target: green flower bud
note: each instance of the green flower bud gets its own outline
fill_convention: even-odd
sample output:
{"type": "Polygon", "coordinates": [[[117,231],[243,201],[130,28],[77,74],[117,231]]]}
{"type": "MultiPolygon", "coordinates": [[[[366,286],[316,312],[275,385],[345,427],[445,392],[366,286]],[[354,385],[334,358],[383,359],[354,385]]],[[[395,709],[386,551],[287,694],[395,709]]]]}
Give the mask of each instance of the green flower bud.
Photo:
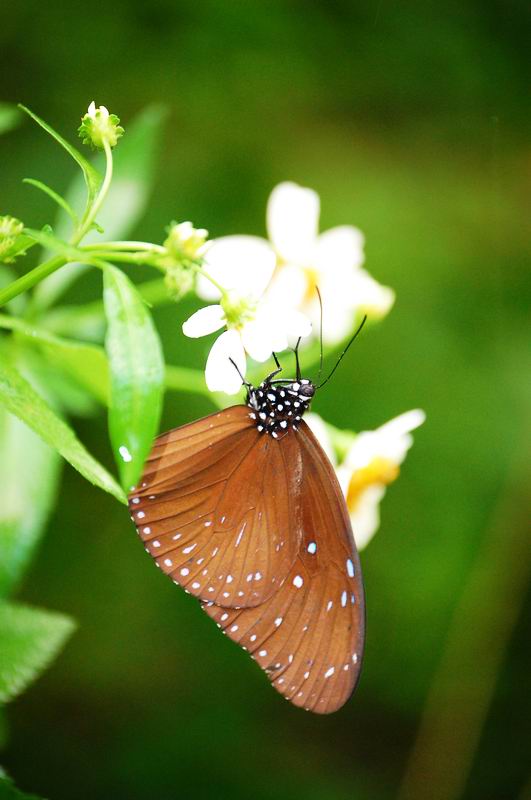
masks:
{"type": "Polygon", "coordinates": [[[82,123],[77,132],[84,143],[98,149],[103,149],[106,141],[111,148],[116,146],[118,139],[124,134],[124,129],[119,124],[120,120],[116,115],[110,114],[106,107],[102,106],[96,109],[94,101],[89,105],[87,113],[82,118],[82,123]]]}
{"type": "Polygon", "coordinates": [[[195,275],[190,269],[185,266],[179,265],[174,265],[167,268],[164,279],[165,285],[171,297],[177,302],[184,296],[194,289],[195,275]]]}
{"type": "Polygon", "coordinates": [[[243,298],[233,291],[229,291],[221,298],[220,303],[223,309],[228,328],[239,328],[254,318],[257,306],[257,302],[247,298],[243,298]]]}
{"type": "Polygon", "coordinates": [[[15,246],[22,233],[24,225],[21,221],[9,215],[0,216],[0,262],[8,263],[13,262],[16,256],[22,254],[24,248],[18,248],[15,246]]]}
{"type": "Polygon", "coordinates": [[[182,223],[172,223],[168,230],[168,237],[163,243],[169,254],[175,261],[194,260],[201,258],[209,247],[206,241],[208,234],[207,230],[194,228],[191,222],[187,221],[182,223]]]}

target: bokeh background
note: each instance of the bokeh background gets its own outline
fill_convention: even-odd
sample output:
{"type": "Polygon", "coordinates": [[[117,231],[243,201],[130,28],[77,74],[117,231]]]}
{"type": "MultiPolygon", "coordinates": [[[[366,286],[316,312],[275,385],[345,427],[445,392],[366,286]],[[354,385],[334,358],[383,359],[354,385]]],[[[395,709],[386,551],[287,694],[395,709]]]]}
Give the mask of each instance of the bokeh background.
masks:
{"type": "MultiPolygon", "coordinates": [[[[78,119],[92,98],[119,114],[124,125],[147,104],[162,102],[169,109],[151,202],[134,236],[159,242],[170,219],[189,219],[217,234],[263,233],[266,198],[277,181],[291,179],[320,191],[323,228],[353,222],[367,234],[367,268],[379,281],[396,289],[398,302],[384,323],[367,332],[315,403],[315,409],[338,427],[371,428],[412,407],[428,412],[401,474],[383,502],[381,529],[362,556],[368,601],[368,637],[364,671],[358,692],[342,711],[327,718],[308,715],[283,702],[241,650],[222,637],[193,601],[152,568],[122,507],[66,467],[59,502],[19,597],[24,601],[69,612],[80,626],[53,667],[9,709],[9,742],[1,760],[20,786],[54,800],[150,800],[232,798],[314,800],[461,797],[480,800],[530,797],[530,613],[524,597],[530,557],[523,501],[529,481],[525,412],[528,407],[529,213],[531,154],[529,139],[529,6],[524,0],[399,3],[392,0],[230,0],[145,0],[74,4],[22,0],[3,6],[0,30],[0,97],[26,103],[74,142],[78,119]]],[[[51,208],[19,179],[31,175],[65,189],[75,167],[30,123],[1,139],[1,208],[36,227],[49,221],[51,208]]],[[[184,341],[179,327],[194,305],[188,302],[154,311],[168,363],[202,365],[208,343],[184,341]]],[[[178,425],[212,409],[207,398],[168,394],[163,427],[178,425]]],[[[112,465],[104,417],[74,420],[80,436],[105,464],[112,465]]],[[[98,297],[98,278],[89,276],[71,289],[70,303],[98,297]]]]}

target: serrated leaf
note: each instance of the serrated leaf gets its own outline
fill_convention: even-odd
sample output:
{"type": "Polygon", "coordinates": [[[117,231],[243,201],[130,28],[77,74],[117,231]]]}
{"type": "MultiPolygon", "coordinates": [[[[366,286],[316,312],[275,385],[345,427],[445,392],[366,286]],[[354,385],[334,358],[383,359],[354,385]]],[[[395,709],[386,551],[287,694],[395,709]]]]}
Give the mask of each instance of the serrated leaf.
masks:
{"type": "MultiPolygon", "coordinates": [[[[134,229],[145,211],[154,180],[156,160],[166,110],[160,106],[152,106],[143,110],[127,127],[125,135],[113,152],[114,167],[112,183],[105,202],[98,215],[97,221],[104,230],[106,241],[125,238],[134,229]]],[[[85,269],[79,264],[72,264],[50,276],[37,287],[35,293],[35,302],[38,308],[43,309],[54,303],[58,298],[85,269]]],[[[82,182],[77,175],[66,195],[67,202],[78,213],[82,210],[84,191],[82,182]]],[[[60,211],[54,226],[57,236],[67,240],[69,235],[70,225],[68,216],[60,211]]],[[[83,244],[102,242],[102,237],[96,230],[92,230],[83,238],[83,244]]],[[[95,160],[101,164],[101,156],[95,160]]]]}
{"type": "Polygon", "coordinates": [[[17,418],[0,406],[0,485],[2,489],[2,502],[0,506],[0,596],[4,597],[13,591],[25,570],[41,535],[54,500],[58,481],[60,461],[59,454],[17,418]]]}
{"type": "Polygon", "coordinates": [[[135,287],[124,272],[110,265],[104,272],[104,306],[108,325],[105,343],[111,375],[111,396],[109,410],[109,430],[124,489],[129,490],[138,480],[159,425],[164,387],[164,363],[160,341],[149,311],[135,287]]]}
{"type": "Polygon", "coordinates": [[[85,158],[79,151],[68,142],[48,124],[28,108],[20,104],[19,108],[31,117],[35,121],[51,136],[59,143],[81,168],[88,193],[88,204],[91,204],[97,193],[102,181],[101,175],[85,158]]]}
{"type": "Polygon", "coordinates": [[[14,414],[39,435],[42,439],[53,447],[76,469],[88,480],[114,496],[122,502],[127,502],[124,493],[111,475],[105,469],[86,449],[69,426],[57,415],[43,398],[36,392],[28,381],[3,358],[0,362],[0,402],[10,412],[14,414]]]}
{"type": "Polygon", "coordinates": [[[0,702],[5,703],[17,696],[44,670],[57,654],[75,627],[74,620],[62,614],[4,602],[0,602],[0,702]]]}

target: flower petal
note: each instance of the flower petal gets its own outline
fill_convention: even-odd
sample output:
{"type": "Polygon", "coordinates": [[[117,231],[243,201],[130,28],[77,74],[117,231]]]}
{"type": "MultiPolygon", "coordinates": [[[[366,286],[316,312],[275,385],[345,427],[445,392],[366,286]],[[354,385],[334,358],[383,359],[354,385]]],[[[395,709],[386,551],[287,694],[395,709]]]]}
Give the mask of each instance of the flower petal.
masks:
{"type": "Polygon", "coordinates": [[[375,458],[384,458],[398,465],[404,461],[407,452],[413,443],[413,439],[410,432],[424,422],[425,414],[419,408],[405,413],[391,420],[375,430],[362,432],[358,434],[347,454],[344,463],[352,472],[367,465],[375,458]]]}
{"type": "Polygon", "coordinates": [[[317,238],[320,207],[319,196],[311,189],[303,188],[292,182],[284,182],[274,188],[269,198],[267,210],[267,227],[270,239],[282,260],[299,264],[310,264],[317,238]]]}
{"type": "Polygon", "coordinates": [[[219,329],[225,325],[223,308],[219,305],[211,305],[200,309],[193,314],[183,323],[182,328],[184,334],[189,337],[196,338],[212,333],[219,329]]]}
{"type": "Polygon", "coordinates": [[[221,334],[211,348],[207,361],[205,372],[205,377],[208,388],[212,391],[220,391],[230,395],[235,394],[241,389],[242,380],[235,367],[230,361],[231,357],[244,377],[246,366],[245,354],[240,336],[236,330],[228,330],[221,334]]]}
{"type": "Polygon", "coordinates": [[[357,549],[362,550],[371,541],[379,526],[380,522],[379,505],[385,494],[385,487],[381,485],[374,485],[368,487],[362,494],[359,499],[355,510],[350,513],[350,517],[357,549]]]}
{"type": "Polygon", "coordinates": [[[312,331],[312,324],[306,315],[299,311],[295,310],[288,310],[284,312],[282,321],[289,339],[295,338],[295,339],[308,337],[312,331]]]}
{"type": "MultiPolygon", "coordinates": [[[[242,297],[250,297],[258,299],[264,292],[274,272],[276,261],[275,253],[269,243],[260,237],[239,235],[218,238],[212,241],[205,257],[205,271],[226,290],[234,290],[242,297]]],[[[220,293],[208,279],[199,275],[197,283],[197,294],[204,299],[213,300],[219,299],[220,293]]]]}
{"type": "Polygon", "coordinates": [[[353,284],[351,289],[354,302],[357,309],[361,312],[367,315],[369,319],[380,319],[388,313],[394,304],[395,298],[395,292],[390,288],[379,284],[369,273],[362,269],[358,269],[355,274],[353,284]]]}
{"type": "Polygon", "coordinates": [[[246,323],[241,330],[242,341],[246,351],[253,359],[259,362],[264,362],[271,356],[272,352],[281,351],[287,348],[288,344],[287,337],[284,329],[278,324],[278,320],[268,314],[264,309],[260,309],[257,314],[256,318],[246,323]]]}
{"type": "Polygon", "coordinates": [[[315,250],[314,265],[318,272],[353,270],[360,267],[364,260],[364,237],[361,231],[353,226],[344,225],[333,228],[318,236],[315,250]]]}

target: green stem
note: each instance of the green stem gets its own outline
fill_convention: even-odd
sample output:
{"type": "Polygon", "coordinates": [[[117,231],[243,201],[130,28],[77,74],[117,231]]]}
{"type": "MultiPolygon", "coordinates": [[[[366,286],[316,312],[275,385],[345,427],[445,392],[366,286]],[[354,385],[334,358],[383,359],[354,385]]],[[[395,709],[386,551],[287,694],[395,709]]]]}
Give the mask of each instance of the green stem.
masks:
{"type": "Polygon", "coordinates": [[[1,307],[20,294],[30,289],[46,277],[67,263],[67,260],[62,256],[57,256],[39,265],[29,272],[22,276],[0,291],[0,307],[1,307]]]}
{"type": "MultiPolygon", "coordinates": [[[[67,259],[62,256],[57,256],[41,264],[0,291],[0,307],[4,305],[18,295],[30,289],[45,278],[67,263],[67,259]]],[[[112,179],[113,170],[112,151],[108,143],[104,141],[104,147],[106,158],[106,173],[99,194],[83,220],[79,229],[71,238],[70,244],[77,245],[90,229],[96,217],[100,210],[108,192],[112,179]]]]}
{"type": "Polygon", "coordinates": [[[191,263],[190,268],[197,274],[202,275],[216,288],[217,288],[223,299],[227,294],[227,290],[223,287],[204,270],[203,267],[197,264],[191,263]]]}
{"type": "Polygon", "coordinates": [[[129,253],[123,252],[108,251],[103,244],[97,249],[88,251],[86,248],[81,248],[87,257],[87,263],[93,263],[96,259],[115,262],[126,263],[137,265],[149,265],[163,272],[166,270],[155,263],[142,251],[129,253]]]}
{"type": "Polygon", "coordinates": [[[103,247],[108,251],[113,250],[153,251],[162,254],[166,254],[166,250],[163,246],[145,242],[135,241],[115,241],[111,242],[105,242],[104,245],[100,244],[86,244],[81,247],[82,250],[98,250],[103,247]]]}
{"type": "Polygon", "coordinates": [[[106,170],[103,182],[97,197],[87,214],[83,220],[80,228],[73,236],[70,243],[77,246],[90,229],[95,219],[101,208],[109,190],[112,179],[113,171],[112,149],[106,140],[103,142],[106,160],[106,170]]]}

